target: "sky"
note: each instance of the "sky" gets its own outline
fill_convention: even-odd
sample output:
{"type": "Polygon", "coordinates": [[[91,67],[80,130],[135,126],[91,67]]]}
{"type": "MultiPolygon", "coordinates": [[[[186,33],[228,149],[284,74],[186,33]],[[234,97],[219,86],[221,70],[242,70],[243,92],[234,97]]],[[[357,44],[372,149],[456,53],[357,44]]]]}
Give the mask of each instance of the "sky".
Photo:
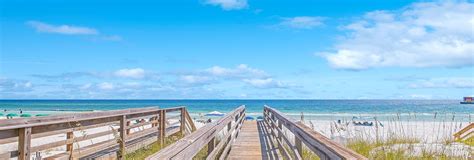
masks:
{"type": "Polygon", "coordinates": [[[0,99],[460,99],[464,96],[474,96],[474,1],[413,1],[405,0],[391,1],[369,0],[182,0],[145,1],[45,0],[39,1],[13,0],[0,0],[0,99]]]}

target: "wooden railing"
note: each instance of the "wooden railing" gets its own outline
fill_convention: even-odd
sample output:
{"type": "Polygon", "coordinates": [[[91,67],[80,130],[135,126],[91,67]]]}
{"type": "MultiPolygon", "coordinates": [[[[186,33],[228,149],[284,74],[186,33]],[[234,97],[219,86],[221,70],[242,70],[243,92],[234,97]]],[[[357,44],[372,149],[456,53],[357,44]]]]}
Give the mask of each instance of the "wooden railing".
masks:
{"type": "Polygon", "coordinates": [[[280,149],[280,153],[287,159],[302,159],[303,149],[303,144],[311,151],[316,154],[317,154],[320,159],[328,159],[332,160],[347,159],[367,159],[367,158],[329,139],[300,122],[288,117],[281,113],[279,111],[268,106],[264,106],[264,121],[269,128],[272,136],[277,142],[280,149]],[[289,131],[295,137],[291,139],[285,135],[285,131],[289,131]]]}
{"type": "Polygon", "coordinates": [[[237,137],[243,122],[245,115],[245,106],[240,106],[240,107],[227,114],[223,117],[216,121],[208,124],[199,129],[195,132],[185,137],[173,144],[146,158],[147,160],[166,159],[175,159],[180,160],[187,159],[191,159],[196,156],[197,153],[207,146],[207,160],[214,159],[218,157],[220,159],[224,159],[228,153],[230,149],[232,143],[236,137],[237,137]],[[219,140],[218,139],[217,135],[222,135],[219,140]]]}
{"type": "Polygon", "coordinates": [[[456,140],[462,140],[466,138],[472,134],[474,133],[474,123],[470,123],[470,124],[454,134],[453,135],[455,139],[456,140]]]}
{"type": "Polygon", "coordinates": [[[180,107],[164,109],[159,109],[155,107],[151,108],[144,108],[121,110],[99,112],[66,114],[46,117],[23,118],[0,120],[0,153],[0,159],[7,159],[16,157],[20,160],[29,160],[33,155],[38,159],[72,159],[87,158],[85,159],[100,157],[104,152],[109,151],[108,155],[122,160],[126,153],[158,141],[162,144],[164,143],[164,137],[177,134],[191,134],[196,128],[185,107],[180,107]],[[97,141],[92,143],[93,139],[97,141]]]}

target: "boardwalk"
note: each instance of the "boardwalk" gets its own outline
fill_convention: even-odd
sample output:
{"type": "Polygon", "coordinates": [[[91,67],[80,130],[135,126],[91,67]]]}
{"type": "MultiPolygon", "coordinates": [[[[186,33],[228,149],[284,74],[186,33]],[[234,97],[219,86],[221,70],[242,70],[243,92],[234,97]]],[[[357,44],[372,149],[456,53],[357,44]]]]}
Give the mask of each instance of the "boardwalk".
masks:
{"type": "Polygon", "coordinates": [[[270,136],[266,127],[262,121],[245,121],[237,138],[235,142],[232,144],[230,153],[228,159],[231,160],[245,159],[248,160],[259,160],[278,159],[278,152],[275,144],[271,141],[270,136]]]}

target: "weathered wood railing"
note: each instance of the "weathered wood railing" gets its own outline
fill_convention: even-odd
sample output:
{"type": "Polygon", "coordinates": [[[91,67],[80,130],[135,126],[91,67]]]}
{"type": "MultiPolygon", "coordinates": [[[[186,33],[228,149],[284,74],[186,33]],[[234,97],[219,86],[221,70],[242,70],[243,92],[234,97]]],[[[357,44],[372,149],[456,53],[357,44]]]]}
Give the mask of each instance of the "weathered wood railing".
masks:
{"type": "Polygon", "coordinates": [[[474,134],[474,123],[470,123],[470,124],[454,134],[453,135],[456,141],[457,140],[462,140],[469,137],[470,136],[472,135],[470,134],[474,134]]]}
{"type": "Polygon", "coordinates": [[[100,112],[67,114],[45,117],[23,118],[0,120],[0,159],[7,159],[16,157],[20,160],[28,160],[35,155],[39,158],[48,159],[75,159],[84,158],[108,150],[112,152],[111,156],[122,159],[126,153],[160,140],[161,145],[164,143],[164,137],[177,134],[189,134],[196,129],[185,107],[179,107],[163,109],[159,109],[155,107],[143,108],[100,112]],[[97,142],[92,143],[93,139],[97,142]]]}
{"type": "Polygon", "coordinates": [[[323,160],[326,159],[334,160],[345,159],[367,159],[367,158],[335,142],[334,142],[322,135],[300,122],[288,117],[281,113],[279,111],[268,106],[264,106],[264,121],[269,128],[271,133],[273,137],[277,142],[280,149],[280,153],[287,159],[302,159],[303,148],[303,144],[311,151],[316,154],[317,154],[319,158],[323,160]],[[287,130],[295,136],[292,140],[284,134],[285,130],[287,130]]]}
{"type": "Polygon", "coordinates": [[[218,157],[220,159],[224,159],[228,153],[230,149],[232,143],[236,137],[237,137],[243,122],[245,115],[245,106],[240,106],[240,107],[227,114],[223,117],[216,121],[208,124],[199,129],[195,132],[185,137],[173,144],[146,158],[147,160],[166,159],[175,159],[179,160],[188,159],[192,159],[200,151],[207,146],[207,160],[214,159],[218,157]],[[221,135],[220,139],[218,140],[219,135],[221,135]],[[216,144],[217,140],[218,142],[220,143],[216,144]]]}

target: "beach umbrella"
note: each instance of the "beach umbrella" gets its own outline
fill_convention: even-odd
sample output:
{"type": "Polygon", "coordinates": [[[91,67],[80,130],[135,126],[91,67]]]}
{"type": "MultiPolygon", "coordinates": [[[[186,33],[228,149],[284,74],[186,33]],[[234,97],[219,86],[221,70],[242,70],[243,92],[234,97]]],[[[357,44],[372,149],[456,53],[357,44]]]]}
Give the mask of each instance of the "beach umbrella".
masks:
{"type": "Polygon", "coordinates": [[[33,115],[28,114],[24,113],[26,114],[21,114],[20,117],[31,117],[33,115]]]}
{"type": "Polygon", "coordinates": [[[223,116],[226,114],[216,111],[211,112],[204,115],[206,116],[223,116]]]}
{"type": "Polygon", "coordinates": [[[15,113],[10,113],[5,116],[7,117],[17,117],[19,115],[15,113]]]}
{"type": "Polygon", "coordinates": [[[247,117],[246,115],[245,120],[254,120],[254,117],[248,116],[247,117]]]}
{"type": "Polygon", "coordinates": [[[50,115],[48,114],[36,114],[35,116],[37,117],[48,116],[50,115]]]}

